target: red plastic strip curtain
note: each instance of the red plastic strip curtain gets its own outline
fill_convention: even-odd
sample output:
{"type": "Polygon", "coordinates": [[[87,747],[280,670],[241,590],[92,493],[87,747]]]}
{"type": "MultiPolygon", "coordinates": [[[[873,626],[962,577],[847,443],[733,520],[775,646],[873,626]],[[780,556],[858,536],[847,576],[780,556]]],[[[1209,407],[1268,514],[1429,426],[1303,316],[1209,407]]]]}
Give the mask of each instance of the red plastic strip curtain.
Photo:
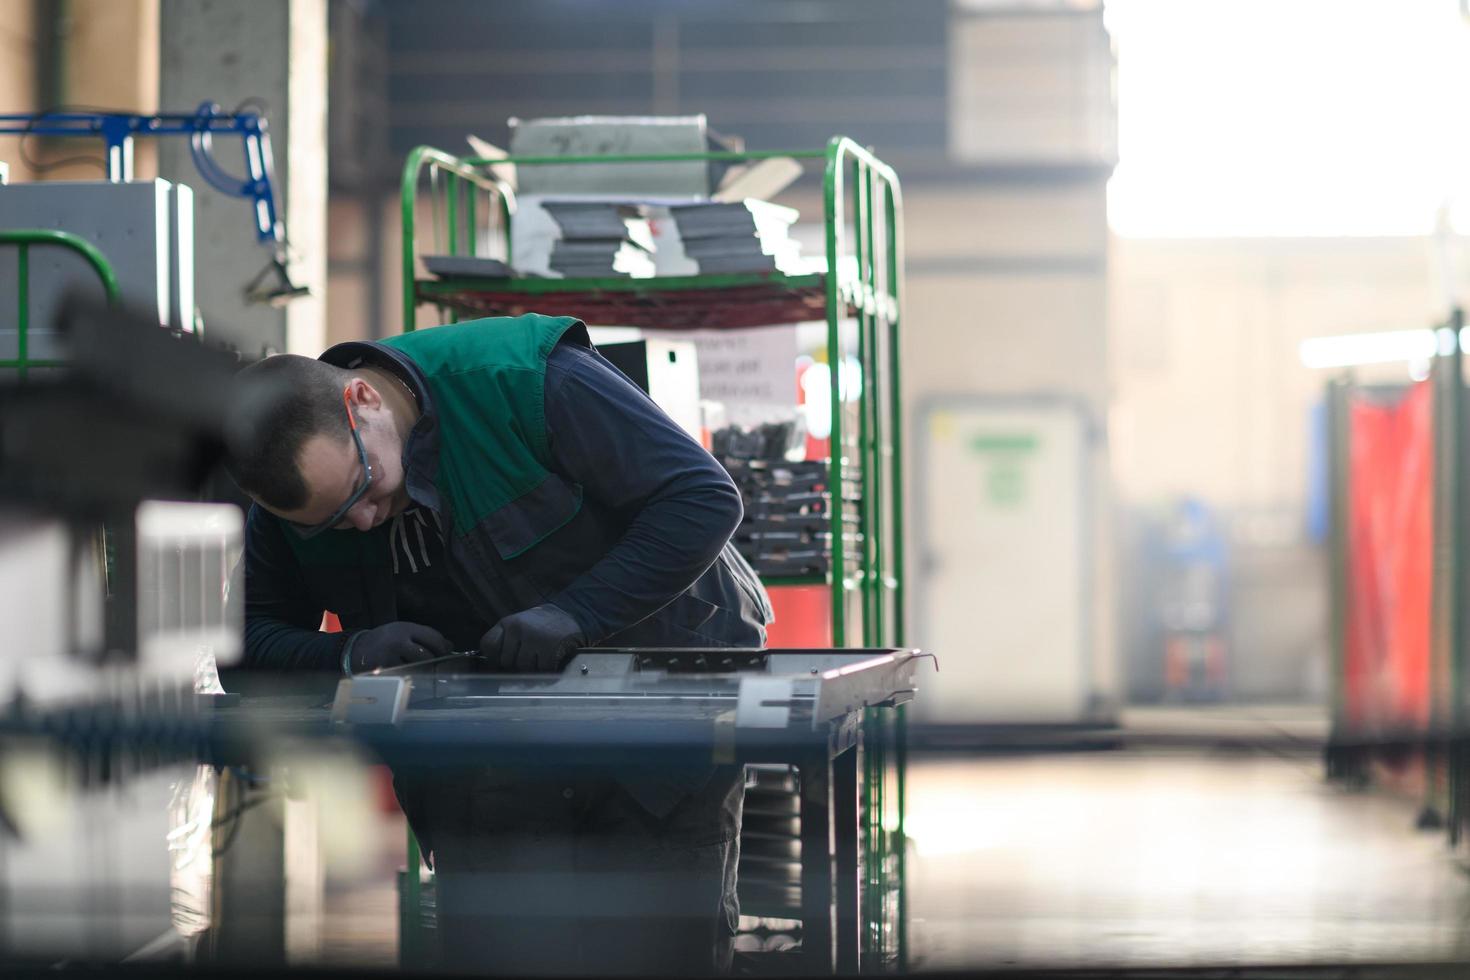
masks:
{"type": "Polygon", "coordinates": [[[1430,715],[1430,627],[1431,617],[1433,440],[1432,395],[1429,383],[1413,384],[1395,405],[1356,395],[1350,401],[1349,467],[1348,592],[1344,662],[1344,707],[1349,725],[1361,731],[1427,727],[1430,715]]]}

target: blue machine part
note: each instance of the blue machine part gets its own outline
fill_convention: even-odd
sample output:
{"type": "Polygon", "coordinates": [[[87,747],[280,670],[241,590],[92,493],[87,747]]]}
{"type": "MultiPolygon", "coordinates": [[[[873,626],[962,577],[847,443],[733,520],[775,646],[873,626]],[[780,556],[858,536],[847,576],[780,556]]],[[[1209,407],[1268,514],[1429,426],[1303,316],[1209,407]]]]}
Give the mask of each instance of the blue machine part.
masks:
{"type": "Polygon", "coordinates": [[[1223,629],[1227,614],[1228,552],[1224,535],[1214,512],[1204,501],[1187,495],[1175,502],[1163,528],[1162,559],[1166,573],[1160,595],[1160,613],[1165,630],[1214,631],[1223,629]]]}
{"type": "Polygon", "coordinates": [[[216,103],[203,102],[194,113],[165,113],[150,115],[100,112],[51,112],[36,114],[0,114],[0,133],[104,139],[108,180],[119,183],[132,179],[133,141],[136,137],[188,136],[191,156],[203,180],[220,193],[250,200],[257,240],[271,250],[271,262],[244,287],[250,299],[275,305],[309,293],[309,288],[292,285],[286,268],[288,242],[284,226],[278,215],[274,187],[273,158],[267,122],[259,113],[244,111],[224,113],[216,103]],[[236,178],[215,160],[212,139],[216,135],[239,135],[242,144],[246,176],[236,178]]]}
{"type": "Polygon", "coordinates": [[[1325,400],[1318,400],[1309,408],[1308,427],[1308,483],[1306,505],[1306,525],[1308,536],[1313,543],[1322,544],[1327,541],[1330,530],[1331,513],[1330,456],[1329,444],[1330,434],[1325,400]]]}

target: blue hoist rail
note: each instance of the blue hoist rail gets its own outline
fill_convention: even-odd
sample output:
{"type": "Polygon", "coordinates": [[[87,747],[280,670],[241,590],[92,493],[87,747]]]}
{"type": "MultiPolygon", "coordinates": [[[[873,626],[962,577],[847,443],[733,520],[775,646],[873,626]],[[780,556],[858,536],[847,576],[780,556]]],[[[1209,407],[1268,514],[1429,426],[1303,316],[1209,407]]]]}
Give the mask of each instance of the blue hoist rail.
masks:
{"type": "Polygon", "coordinates": [[[217,103],[204,102],[192,113],[135,114],[120,112],[78,112],[60,111],[29,114],[0,114],[0,133],[43,136],[100,138],[105,142],[107,179],[116,183],[133,179],[133,141],[140,137],[188,136],[191,156],[203,181],[220,193],[249,200],[257,241],[271,251],[271,261],[245,288],[248,299],[278,304],[308,293],[310,289],[292,284],[287,270],[288,244],[284,224],[279,216],[274,183],[273,158],[267,119],[254,111],[223,112],[217,103]],[[216,160],[213,142],[215,136],[237,136],[241,142],[245,170],[244,177],[235,176],[216,160]]]}

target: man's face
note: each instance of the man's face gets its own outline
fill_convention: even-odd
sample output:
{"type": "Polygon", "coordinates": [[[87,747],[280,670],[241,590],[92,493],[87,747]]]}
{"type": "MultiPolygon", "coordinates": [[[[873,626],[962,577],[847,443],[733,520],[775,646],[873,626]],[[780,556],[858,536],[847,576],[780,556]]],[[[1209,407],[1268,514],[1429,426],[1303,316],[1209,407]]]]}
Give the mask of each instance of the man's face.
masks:
{"type": "MultiPolygon", "coordinates": [[[[376,388],[358,377],[348,388],[347,399],[357,420],[358,432],[372,472],[372,483],[335,526],[339,529],[370,530],[406,508],[408,502],[402,464],[402,446],[391,413],[387,411],[376,388]]],[[[365,474],[355,440],[349,435],[315,435],[304,443],[298,457],[298,467],[308,492],[306,503],[300,509],[273,512],[284,519],[311,528],[331,518],[364,482],[365,474]]]]}

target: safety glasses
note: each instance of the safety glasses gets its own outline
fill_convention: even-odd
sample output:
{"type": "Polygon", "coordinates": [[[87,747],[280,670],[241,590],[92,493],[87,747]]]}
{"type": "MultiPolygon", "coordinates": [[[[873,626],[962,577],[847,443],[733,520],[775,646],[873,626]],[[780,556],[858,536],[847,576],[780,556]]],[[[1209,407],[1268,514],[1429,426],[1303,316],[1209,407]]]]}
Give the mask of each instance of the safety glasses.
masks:
{"type": "Polygon", "coordinates": [[[361,482],[347,499],[329,518],[315,525],[306,525],[290,522],[297,535],[304,539],[309,539],[334,528],[343,521],[350,509],[358,502],[371,486],[373,479],[373,475],[350,403],[350,385],[343,390],[343,400],[349,423],[350,432],[354,441],[363,471],[363,477],[361,482]]]}

